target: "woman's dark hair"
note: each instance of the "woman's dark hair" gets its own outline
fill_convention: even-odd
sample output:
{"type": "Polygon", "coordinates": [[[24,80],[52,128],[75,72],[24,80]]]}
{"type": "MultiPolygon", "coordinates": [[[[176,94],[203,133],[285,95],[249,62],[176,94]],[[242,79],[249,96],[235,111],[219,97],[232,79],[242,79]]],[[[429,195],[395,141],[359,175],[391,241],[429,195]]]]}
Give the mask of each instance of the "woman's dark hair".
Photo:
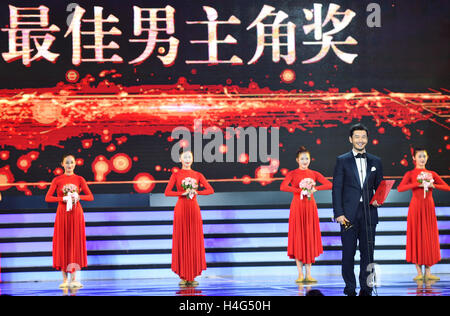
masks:
{"type": "Polygon", "coordinates": [[[354,131],[361,130],[366,131],[367,136],[369,136],[368,128],[362,124],[360,123],[358,123],[354,125],[350,128],[349,136],[352,137],[354,132],[354,131]]]}
{"type": "Polygon", "coordinates": [[[186,150],[188,149],[181,148],[179,152],[179,155],[180,163],[183,155],[183,154],[187,153],[191,153],[192,157],[194,157],[193,154],[194,153],[190,150],[186,150]]]}
{"type": "Polygon", "coordinates": [[[413,150],[413,157],[415,157],[418,152],[423,151],[427,152],[427,154],[428,154],[427,150],[425,148],[419,147],[414,147],[413,150]]]}
{"type": "Polygon", "coordinates": [[[300,146],[298,150],[297,149],[296,157],[297,159],[299,155],[303,153],[307,153],[310,154],[309,150],[305,147],[304,146],[300,146]]]}
{"type": "Polygon", "coordinates": [[[64,155],[61,162],[65,162],[63,161],[68,157],[73,157],[75,161],[75,156],[71,154],[67,154],[65,155],[64,155]]]}
{"type": "Polygon", "coordinates": [[[181,147],[179,151],[179,156],[181,156],[185,153],[187,152],[191,152],[193,156],[193,152],[191,150],[187,150],[181,147]]]}

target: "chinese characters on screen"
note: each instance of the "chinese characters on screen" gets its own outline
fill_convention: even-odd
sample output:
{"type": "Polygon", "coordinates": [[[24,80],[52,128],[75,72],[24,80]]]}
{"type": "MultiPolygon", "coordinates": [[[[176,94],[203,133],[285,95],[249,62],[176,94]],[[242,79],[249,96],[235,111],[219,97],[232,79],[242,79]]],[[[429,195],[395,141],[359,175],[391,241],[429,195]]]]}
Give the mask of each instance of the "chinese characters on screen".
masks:
{"type": "MultiPolygon", "coordinates": [[[[120,46],[114,39],[120,36],[125,36],[120,29],[120,20],[112,14],[105,13],[106,9],[100,6],[95,6],[92,12],[87,12],[82,6],[77,6],[72,14],[72,18],[64,35],[64,39],[71,40],[73,65],[78,66],[84,63],[128,63],[132,65],[141,64],[155,54],[166,68],[172,66],[177,58],[180,40],[175,29],[176,10],[169,5],[164,8],[147,8],[133,7],[133,33],[128,40],[131,46],[141,43],[144,48],[141,54],[129,61],[120,56],[120,46]]],[[[255,52],[249,62],[234,54],[230,59],[220,59],[219,55],[220,45],[235,45],[240,43],[232,34],[228,34],[221,40],[218,35],[218,29],[226,24],[238,27],[242,24],[239,18],[233,15],[226,19],[219,19],[219,13],[213,7],[202,6],[207,20],[199,21],[184,21],[188,25],[197,25],[207,27],[208,39],[189,39],[190,45],[201,45],[208,53],[206,60],[185,60],[185,64],[207,64],[211,65],[224,64],[241,65],[245,63],[249,65],[257,63],[267,49],[271,49],[272,62],[278,63],[282,60],[289,65],[297,61],[296,32],[297,25],[289,21],[289,14],[268,5],[264,5],[260,12],[251,24],[246,27],[247,32],[256,32],[255,52]]],[[[58,32],[63,32],[60,26],[51,23],[51,13],[49,8],[43,5],[36,7],[17,7],[9,5],[10,25],[0,30],[8,34],[8,52],[2,52],[3,61],[10,63],[19,60],[28,68],[33,61],[44,60],[56,63],[61,54],[51,49],[54,42],[58,40],[55,36],[58,32]]],[[[318,63],[332,50],[344,63],[352,64],[358,54],[344,52],[339,46],[358,44],[357,40],[348,35],[344,41],[335,40],[334,36],[345,29],[357,14],[349,9],[343,11],[338,4],[330,3],[326,14],[322,16],[323,4],[314,3],[312,9],[303,9],[301,13],[305,23],[302,28],[305,38],[301,45],[319,47],[316,55],[301,61],[304,64],[318,63]]]]}

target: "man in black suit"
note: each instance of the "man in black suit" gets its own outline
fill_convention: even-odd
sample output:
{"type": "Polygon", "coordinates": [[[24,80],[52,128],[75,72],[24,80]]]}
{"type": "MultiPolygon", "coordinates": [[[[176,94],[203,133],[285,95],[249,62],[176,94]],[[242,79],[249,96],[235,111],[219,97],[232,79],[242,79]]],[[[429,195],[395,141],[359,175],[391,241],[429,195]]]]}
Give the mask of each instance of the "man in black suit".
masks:
{"type": "Polygon", "coordinates": [[[334,172],[332,193],[334,217],[341,225],[341,238],[343,247],[342,258],[342,275],[346,285],[344,291],[346,295],[352,296],[356,295],[356,280],[354,270],[354,259],[356,252],[357,243],[359,239],[360,263],[360,273],[359,277],[360,287],[360,296],[371,296],[374,285],[368,281],[370,274],[368,270],[368,265],[373,262],[375,235],[375,229],[378,222],[378,215],[377,210],[378,204],[375,200],[370,206],[371,200],[376,190],[383,179],[383,173],[381,159],[366,152],[365,148],[368,142],[368,130],[363,124],[356,124],[350,128],[349,140],[353,147],[351,151],[338,157],[334,172]]]}

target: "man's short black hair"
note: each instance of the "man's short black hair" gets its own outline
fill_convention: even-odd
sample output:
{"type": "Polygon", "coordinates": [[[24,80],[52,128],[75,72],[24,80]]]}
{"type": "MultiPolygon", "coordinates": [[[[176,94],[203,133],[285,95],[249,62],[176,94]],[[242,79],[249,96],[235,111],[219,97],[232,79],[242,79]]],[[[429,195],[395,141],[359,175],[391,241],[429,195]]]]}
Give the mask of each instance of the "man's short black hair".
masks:
{"type": "Polygon", "coordinates": [[[354,132],[354,131],[361,130],[366,131],[367,136],[369,135],[368,128],[362,124],[360,123],[358,123],[354,125],[350,128],[350,131],[349,136],[352,137],[354,132]]]}

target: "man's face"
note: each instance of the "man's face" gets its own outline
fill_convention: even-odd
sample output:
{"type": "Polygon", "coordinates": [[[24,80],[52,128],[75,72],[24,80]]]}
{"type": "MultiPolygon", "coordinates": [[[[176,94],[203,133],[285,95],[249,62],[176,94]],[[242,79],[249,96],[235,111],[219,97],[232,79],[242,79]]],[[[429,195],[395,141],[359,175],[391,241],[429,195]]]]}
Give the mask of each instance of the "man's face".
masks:
{"type": "Polygon", "coordinates": [[[350,137],[349,138],[350,143],[352,143],[353,147],[356,151],[363,151],[368,142],[368,137],[366,131],[362,130],[358,130],[354,131],[352,136],[350,137]]]}

